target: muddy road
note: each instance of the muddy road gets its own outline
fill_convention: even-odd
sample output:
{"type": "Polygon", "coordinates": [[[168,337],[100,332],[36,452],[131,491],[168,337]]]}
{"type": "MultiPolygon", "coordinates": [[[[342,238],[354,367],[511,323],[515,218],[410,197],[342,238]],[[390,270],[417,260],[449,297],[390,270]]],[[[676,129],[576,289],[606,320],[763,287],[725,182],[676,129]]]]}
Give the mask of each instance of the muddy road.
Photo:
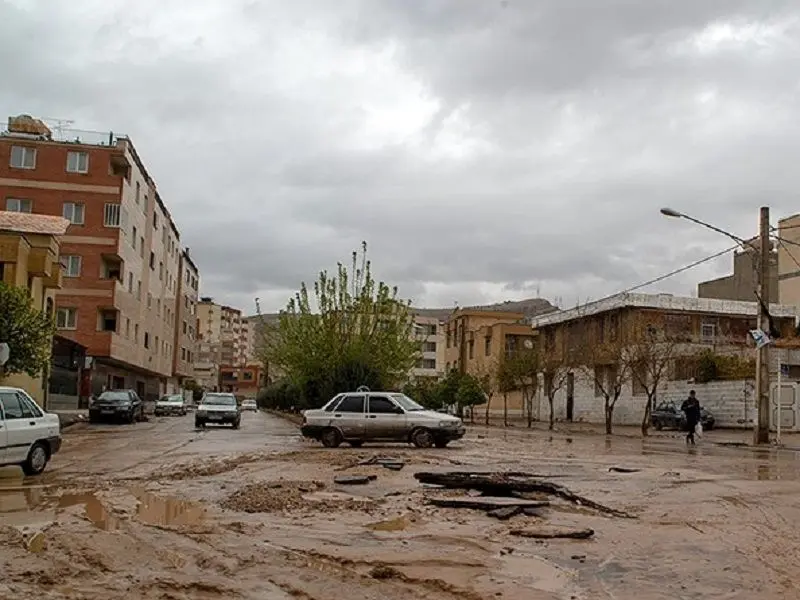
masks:
{"type": "Polygon", "coordinates": [[[262,413],[245,413],[241,431],[225,429],[194,430],[192,416],[155,419],[131,426],[76,426],[65,433],[64,447],[43,477],[25,479],[11,469],[0,480],[0,531],[4,574],[0,581],[0,598],[104,599],[113,598],[172,599],[456,599],[750,599],[797,598],[796,576],[800,565],[800,461],[797,452],[726,447],[706,439],[696,449],[687,449],[677,435],[663,435],[645,442],[629,438],[474,428],[463,441],[446,450],[418,450],[401,446],[325,449],[301,439],[292,423],[262,413]],[[502,470],[533,472],[591,500],[637,516],[623,519],[553,495],[547,508],[501,520],[474,509],[433,507],[427,500],[470,493],[422,486],[413,476],[417,471],[502,470]],[[513,530],[545,527],[593,529],[592,538],[540,540],[512,535],[513,530]],[[406,465],[397,472],[376,464],[358,465],[378,455],[401,459],[406,465]],[[338,485],[335,476],[370,475],[376,478],[365,485],[338,485]]]}

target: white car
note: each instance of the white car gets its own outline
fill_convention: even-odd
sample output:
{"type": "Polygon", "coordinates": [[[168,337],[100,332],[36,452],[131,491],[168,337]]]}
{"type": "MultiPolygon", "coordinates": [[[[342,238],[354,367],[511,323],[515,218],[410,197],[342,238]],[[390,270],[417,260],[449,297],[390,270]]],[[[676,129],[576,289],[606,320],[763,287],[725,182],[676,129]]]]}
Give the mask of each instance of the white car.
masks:
{"type": "Polygon", "coordinates": [[[246,411],[257,411],[258,407],[256,401],[251,399],[247,399],[242,402],[241,406],[241,410],[246,411]]]}
{"type": "Polygon", "coordinates": [[[2,411],[0,418],[0,466],[20,465],[26,475],[37,475],[43,472],[52,455],[59,451],[61,444],[60,423],[58,415],[47,413],[41,409],[31,397],[21,388],[0,387],[0,407],[2,411]]]}

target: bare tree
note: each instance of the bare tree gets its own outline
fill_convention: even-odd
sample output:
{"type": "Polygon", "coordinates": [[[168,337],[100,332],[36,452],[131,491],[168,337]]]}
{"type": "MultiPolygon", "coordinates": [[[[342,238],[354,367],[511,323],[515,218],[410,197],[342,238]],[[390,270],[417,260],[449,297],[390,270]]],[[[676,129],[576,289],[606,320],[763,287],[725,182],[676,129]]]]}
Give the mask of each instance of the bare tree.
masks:
{"type": "Polygon", "coordinates": [[[565,386],[567,382],[569,374],[572,370],[572,365],[567,361],[561,360],[555,357],[549,357],[541,360],[541,372],[544,378],[544,392],[547,396],[549,407],[549,429],[553,430],[555,421],[554,408],[554,401],[556,393],[565,386]]]}
{"type": "Polygon", "coordinates": [[[523,411],[527,419],[528,428],[532,427],[533,417],[533,400],[538,384],[538,375],[540,368],[539,353],[534,348],[518,350],[518,351],[505,358],[504,362],[509,388],[521,391],[523,403],[523,411]]]}
{"type": "Polygon", "coordinates": [[[617,340],[605,343],[597,343],[593,341],[587,342],[583,355],[581,368],[594,384],[595,392],[600,394],[604,401],[604,417],[606,434],[613,434],[613,415],[616,404],[621,394],[623,387],[630,379],[631,373],[629,357],[629,353],[624,344],[617,340]]]}
{"type": "Polygon", "coordinates": [[[647,399],[641,425],[642,436],[647,436],[650,425],[651,414],[659,387],[666,376],[678,353],[679,342],[667,335],[650,324],[635,329],[632,343],[627,348],[632,381],[644,390],[647,399]]]}
{"type": "Polygon", "coordinates": [[[486,398],[485,419],[485,423],[488,427],[490,418],[490,408],[492,399],[497,391],[498,384],[497,377],[497,363],[493,360],[488,360],[480,365],[477,371],[477,378],[480,386],[486,398]]]}

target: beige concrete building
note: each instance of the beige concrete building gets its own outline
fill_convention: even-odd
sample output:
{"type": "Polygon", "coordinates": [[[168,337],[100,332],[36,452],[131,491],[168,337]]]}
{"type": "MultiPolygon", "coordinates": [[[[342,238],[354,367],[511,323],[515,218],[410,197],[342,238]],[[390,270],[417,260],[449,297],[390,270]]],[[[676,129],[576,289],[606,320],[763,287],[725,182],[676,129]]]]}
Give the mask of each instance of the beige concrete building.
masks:
{"type": "MultiPolygon", "coordinates": [[[[735,252],[733,264],[733,274],[698,284],[697,293],[698,297],[703,298],[744,301],[751,302],[755,300],[754,290],[757,286],[758,277],[756,269],[757,249],[757,239],[751,240],[747,250],[742,249],[735,252]]],[[[778,272],[779,252],[773,249],[770,255],[767,302],[778,302],[779,290],[779,277],[778,272]]]]}
{"type": "Polygon", "coordinates": [[[190,257],[189,249],[185,249],[180,256],[178,283],[177,320],[178,326],[175,331],[174,355],[173,359],[174,363],[173,371],[176,378],[181,386],[186,379],[194,379],[194,363],[197,357],[198,335],[198,318],[197,311],[199,280],[199,273],[197,267],[190,257]]]}
{"type": "MultiPolygon", "coordinates": [[[[462,309],[455,310],[446,323],[445,362],[445,370],[454,369],[480,377],[485,376],[495,378],[499,367],[504,358],[512,356],[516,351],[523,349],[533,349],[537,334],[524,321],[525,317],[524,313],[462,309]]],[[[508,410],[521,415],[523,408],[523,397],[521,391],[515,390],[507,393],[508,410]]],[[[492,399],[491,413],[503,412],[502,394],[496,393],[492,399]]]]}
{"type": "Polygon", "coordinates": [[[422,354],[411,374],[412,379],[425,377],[439,379],[445,374],[445,364],[444,323],[437,317],[414,314],[414,334],[421,342],[422,346],[421,350],[422,354]]]}
{"type": "Polygon", "coordinates": [[[794,306],[800,308],[800,213],[780,220],[778,224],[778,236],[783,240],[778,246],[778,296],[781,304],[794,306]]]}
{"type": "Polygon", "coordinates": [[[197,303],[198,335],[198,354],[194,366],[195,378],[200,385],[207,389],[216,389],[220,387],[220,378],[223,367],[238,368],[247,366],[251,327],[242,318],[241,311],[232,307],[215,303],[212,298],[203,298],[197,303]]]}
{"type": "MultiPolygon", "coordinates": [[[[54,312],[55,293],[62,281],[59,257],[61,240],[69,224],[66,219],[59,217],[24,214],[9,212],[0,212],[0,280],[7,285],[27,289],[35,309],[52,316],[54,312]]],[[[3,379],[2,384],[23,388],[42,405],[46,407],[48,374],[46,371],[34,378],[24,374],[12,374],[3,379]]]]}

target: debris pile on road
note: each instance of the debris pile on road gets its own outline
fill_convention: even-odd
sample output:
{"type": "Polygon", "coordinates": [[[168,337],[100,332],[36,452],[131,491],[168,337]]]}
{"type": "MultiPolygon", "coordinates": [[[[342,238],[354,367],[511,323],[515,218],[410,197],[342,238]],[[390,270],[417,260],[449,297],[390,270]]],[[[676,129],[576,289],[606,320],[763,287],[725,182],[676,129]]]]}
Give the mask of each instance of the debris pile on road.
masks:
{"type": "MultiPolygon", "coordinates": [[[[446,472],[442,473],[426,472],[418,472],[413,475],[420,483],[451,489],[475,490],[489,496],[506,498],[529,499],[531,495],[549,495],[557,497],[577,505],[586,507],[607,515],[624,518],[637,518],[627,512],[606,506],[573,492],[564,486],[545,480],[534,474],[511,472],[446,472]]],[[[517,505],[524,508],[522,504],[513,502],[509,505],[517,505]]]]}
{"type": "Polygon", "coordinates": [[[249,453],[212,461],[174,466],[174,470],[156,474],[154,478],[174,480],[183,480],[216,475],[230,471],[244,464],[256,462],[265,458],[264,453],[249,453]]]}
{"type": "Polygon", "coordinates": [[[403,469],[406,463],[402,458],[385,456],[375,454],[366,458],[359,457],[357,460],[351,461],[337,468],[336,471],[343,471],[357,467],[378,465],[390,470],[398,471],[403,469]]]}

